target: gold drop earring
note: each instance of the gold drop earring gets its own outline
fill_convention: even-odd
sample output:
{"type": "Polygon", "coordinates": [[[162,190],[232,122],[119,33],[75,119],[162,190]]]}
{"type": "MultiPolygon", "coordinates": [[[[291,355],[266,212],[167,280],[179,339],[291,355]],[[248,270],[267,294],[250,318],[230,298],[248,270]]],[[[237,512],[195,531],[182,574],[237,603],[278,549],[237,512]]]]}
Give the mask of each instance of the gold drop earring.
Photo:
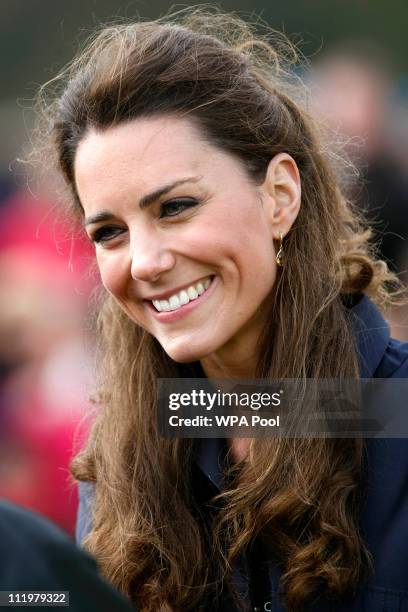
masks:
{"type": "Polygon", "coordinates": [[[279,234],[280,246],[278,251],[276,255],[276,262],[278,266],[283,267],[284,263],[284,259],[283,242],[283,234],[280,230],[279,234]]]}

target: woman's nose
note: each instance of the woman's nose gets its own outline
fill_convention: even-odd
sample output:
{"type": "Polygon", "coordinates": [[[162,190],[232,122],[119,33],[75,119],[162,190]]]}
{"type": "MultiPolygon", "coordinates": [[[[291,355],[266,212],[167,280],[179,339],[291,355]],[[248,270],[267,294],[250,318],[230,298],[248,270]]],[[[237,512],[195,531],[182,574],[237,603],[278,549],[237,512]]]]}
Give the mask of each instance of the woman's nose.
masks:
{"type": "Polygon", "coordinates": [[[139,238],[131,248],[131,275],[133,279],[152,282],[158,280],[161,274],[172,269],[175,264],[175,256],[168,247],[166,247],[160,237],[153,237],[149,236],[142,241],[139,238]]]}

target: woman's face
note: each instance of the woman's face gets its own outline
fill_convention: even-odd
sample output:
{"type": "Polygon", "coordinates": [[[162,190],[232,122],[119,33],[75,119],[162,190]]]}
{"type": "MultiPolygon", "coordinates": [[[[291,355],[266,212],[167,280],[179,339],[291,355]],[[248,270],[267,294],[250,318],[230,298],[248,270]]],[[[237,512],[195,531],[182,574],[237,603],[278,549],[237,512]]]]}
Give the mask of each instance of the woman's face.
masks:
{"type": "Polygon", "coordinates": [[[132,320],[152,334],[172,359],[179,362],[189,362],[231,350],[245,351],[245,346],[255,341],[264,322],[264,301],[270,293],[276,277],[275,253],[273,239],[278,233],[271,220],[271,203],[265,204],[265,187],[253,184],[240,160],[205,141],[189,119],[167,116],[139,119],[100,131],[91,129],[79,145],[75,161],[75,175],[77,190],[84,209],[87,234],[95,242],[97,260],[103,284],[132,320]]]}

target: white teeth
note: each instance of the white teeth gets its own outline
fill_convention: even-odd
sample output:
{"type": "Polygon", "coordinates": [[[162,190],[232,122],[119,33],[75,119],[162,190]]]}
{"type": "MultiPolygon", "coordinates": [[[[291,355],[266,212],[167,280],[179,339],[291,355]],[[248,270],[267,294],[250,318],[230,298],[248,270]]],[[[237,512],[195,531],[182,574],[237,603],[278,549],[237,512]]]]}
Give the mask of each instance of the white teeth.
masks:
{"type": "Polygon", "coordinates": [[[166,312],[176,310],[190,301],[196,299],[207,290],[211,283],[211,278],[207,278],[205,281],[197,283],[196,285],[188,287],[186,290],[182,290],[177,294],[173,295],[167,300],[153,300],[152,302],[157,311],[162,312],[166,312]]]}
{"type": "Polygon", "coordinates": [[[160,302],[161,310],[166,312],[171,310],[169,302],[166,300],[161,300],[160,302]]]}
{"type": "Polygon", "coordinates": [[[190,301],[188,293],[186,291],[182,290],[179,295],[180,305],[184,305],[188,303],[190,301]]]}
{"type": "Polygon", "coordinates": [[[169,300],[170,308],[171,310],[175,310],[180,307],[180,301],[178,296],[176,295],[172,295],[169,300]]]}
{"type": "Polygon", "coordinates": [[[198,296],[198,294],[196,290],[193,286],[190,286],[187,290],[188,296],[190,300],[193,300],[197,298],[198,296]]]}

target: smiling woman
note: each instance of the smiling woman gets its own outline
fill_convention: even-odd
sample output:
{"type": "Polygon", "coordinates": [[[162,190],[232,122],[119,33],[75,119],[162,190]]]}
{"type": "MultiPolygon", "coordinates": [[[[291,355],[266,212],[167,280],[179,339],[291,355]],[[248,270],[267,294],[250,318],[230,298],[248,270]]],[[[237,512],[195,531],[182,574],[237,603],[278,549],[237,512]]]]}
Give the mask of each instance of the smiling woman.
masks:
{"type": "Polygon", "coordinates": [[[201,361],[207,374],[222,375],[228,363],[227,375],[238,372],[244,354],[252,356],[252,370],[247,359],[244,374],[254,375],[256,366],[256,344],[267,317],[267,299],[275,282],[276,270],[273,241],[279,230],[287,233],[298,212],[300,203],[300,179],[295,161],[286,152],[275,155],[269,164],[264,180],[258,184],[252,180],[237,157],[205,141],[192,119],[162,114],[158,116],[137,118],[103,130],[90,129],[78,145],[74,165],[76,190],[85,214],[88,234],[96,244],[96,254],[103,284],[121,305],[130,318],[154,336],[169,356],[177,362],[201,361]]]}
{"type": "Polygon", "coordinates": [[[376,260],[369,246],[370,231],[339,187],[343,168],[305,108],[303,87],[289,67],[296,54],[287,41],[276,35],[255,36],[253,28],[239,19],[213,11],[188,9],[166,19],[103,28],[66,71],[55,79],[56,97],[41,109],[47,123],[39,128],[42,141],[48,133],[55,165],[67,184],[71,215],[81,220],[94,247],[106,298],[99,316],[101,383],[99,395],[100,410],[87,445],[73,463],[73,473],[82,484],[78,536],[97,557],[105,575],[143,611],[272,609],[328,611],[337,597],[336,611],[383,610],[387,588],[398,598],[404,597],[403,559],[388,541],[380,545],[377,534],[386,532],[398,542],[398,520],[408,503],[404,488],[408,466],[406,441],[388,447],[394,459],[360,440],[260,438],[244,442],[161,438],[156,425],[157,378],[202,376],[275,379],[340,378],[407,376],[407,347],[389,338],[386,324],[377,307],[396,302],[399,285],[384,263],[376,260]],[[384,464],[393,469],[392,478],[377,475],[384,464]],[[378,482],[395,482],[392,496],[378,482]]]}

